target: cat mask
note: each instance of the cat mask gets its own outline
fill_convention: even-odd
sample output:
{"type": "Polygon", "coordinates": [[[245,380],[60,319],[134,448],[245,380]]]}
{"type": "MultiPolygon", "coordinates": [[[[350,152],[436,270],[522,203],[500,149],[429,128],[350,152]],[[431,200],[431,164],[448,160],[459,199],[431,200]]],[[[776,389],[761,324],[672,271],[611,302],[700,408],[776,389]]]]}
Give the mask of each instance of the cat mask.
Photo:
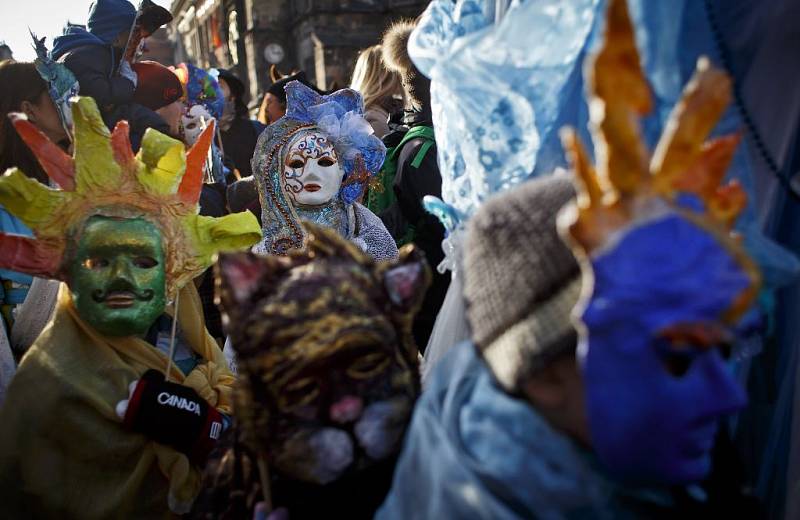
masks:
{"type": "Polygon", "coordinates": [[[237,354],[239,373],[236,413],[246,446],[263,455],[279,474],[295,480],[324,485],[396,454],[420,389],[416,346],[411,335],[411,323],[430,282],[430,272],[420,252],[412,247],[404,248],[396,262],[375,263],[368,255],[330,229],[307,223],[303,224],[310,238],[307,250],[292,250],[287,257],[242,254],[221,256],[217,270],[220,301],[226,323],[237,325],[228,331],[237,354]]]}

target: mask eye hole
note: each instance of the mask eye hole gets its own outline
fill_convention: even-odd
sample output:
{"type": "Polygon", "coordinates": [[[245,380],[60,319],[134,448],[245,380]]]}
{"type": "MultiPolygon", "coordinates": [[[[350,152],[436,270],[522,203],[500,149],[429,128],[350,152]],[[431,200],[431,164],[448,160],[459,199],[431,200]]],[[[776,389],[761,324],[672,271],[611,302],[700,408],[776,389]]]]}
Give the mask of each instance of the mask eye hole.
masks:
{"type": "Polygon", "coordinates": [[[84,261],[83,264],[86,268],[92,270],[101,269],[109,266],[109,261],[103,258],[93,257],[94,258],[89,258],[84,261]]]}
{"type": "Polygon", "coordinates": [[[135,258],[133,262],[136,267],[144,269],[150,269],[155,267],[158,265],[158,261],[151,257],[147,256],[141,256],[136,258],[135,258]]]}
{"type": "Polygon", "coordinates": [[[733,351],[733,345],[729,342],[724,342],[719,345],[719,351],[722,358],[727,361],[731,359],[733,351]]]}
{"type": "Polygon", "coordinates": [[[716,322],[687,322],[685,323],[677,323],[662,330],[659,334],[657,345],[658,350],[667,371],[675,377],[681,377],[686,374],[697,355],[717,348],[721,357],[726,360],[731,357],[733,343],[735,336],[730,330],[716,322]]]}
{"type": "Polygon", "coordinates": [[[305,163],[300,159],[292,159],[288,164],[289,167],[293,169],[300,169],[304,167],[305,163]]]}
{"type": "Polygon", "coordinates": [[[378,352],[376,353],[368,354],[354,361],[351,366],[347,368],[346,372],[348,376],[354,379],[368,379],[376,376],[384,371],[390,365],[390,359],[386,357],[383,353],[378,352]]]}
{"type": "Polygon", "coordinates": [[[669,374],[677,378],[683,377],[688,371],[695,357],[691,350],[678,351],[672,350],[662,354],[661,359],[665,368],[669,374]]]}
{"type": "Polygon", "coordinates": [[[323,167],[329,167],[334,165],[335,163],[332,159],[327,157],[322,157],[324,158],[319,159],[318,164],[323,167]]]}
{"type": "Polygon", "coordinates": [[[283,388],[279,400],[279,406],[284,410],[291,410],[295,408],[310,405],[319,396],[320,392],[319,386],[315,380],[310,378],[304,378],[291,382],[283,388]]]}

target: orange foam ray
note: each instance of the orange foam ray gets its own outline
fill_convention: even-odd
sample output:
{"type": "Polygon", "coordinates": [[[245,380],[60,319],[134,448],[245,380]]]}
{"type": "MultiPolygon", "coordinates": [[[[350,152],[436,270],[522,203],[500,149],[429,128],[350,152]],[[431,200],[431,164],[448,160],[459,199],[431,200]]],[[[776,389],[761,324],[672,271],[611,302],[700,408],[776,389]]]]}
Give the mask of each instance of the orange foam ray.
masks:
{"type": "Polygon", "coordinates": [[[8,115],[17,132],[34,154],[47,175],[65,191],[75,191],[75,171],[73,159],[53,142],[21,113],[12,113],[8,115]]]}
{"type": "Polygon", "coordinates": [[[122,120],[116,124],[111,135],[111,144],[115,160],[124,170],[131,171],[135,166],[135,156],[132,149],[129,134],[129,125],[127,121],[122,120]]]}
{"type": "Polygon", "coordinates": [[[215,123],[212,121],[202,133],[189,151],[186,156],[186,169],[178,190],[179,197],[182,202],[192,205],[197,204],[201,193],[203,177],[203,167],[207,158],[209,148],[211,144],[215,129],[215,123]]]}
{"type": "Polygon", "coordinates": [[[38,240],[28,237],[0,233],[0,267],[11,270],[47,278],[58,278],[60,255],[55,253],[38,240]]]}

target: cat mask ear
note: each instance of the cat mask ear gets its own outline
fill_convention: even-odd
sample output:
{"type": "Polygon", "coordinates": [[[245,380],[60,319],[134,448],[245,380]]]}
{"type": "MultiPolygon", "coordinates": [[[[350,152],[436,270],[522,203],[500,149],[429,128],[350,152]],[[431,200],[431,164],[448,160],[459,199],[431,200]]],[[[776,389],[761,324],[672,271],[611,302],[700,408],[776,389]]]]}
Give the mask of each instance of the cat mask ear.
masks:
{"type": "Polygon", "coordinates": [[[216,265],[216,277],[218,290],[217,295],[218,303],[227,311],[248,301],[254,293],[265,270],[260,258],[251,253],[244,253],[231,253],[221,254],[216,265]]]}
{"type": "Polygon", "coordinates": [[[259,291],[263,292],[269,284],[269,280],[274,279],[275,275],[286,270],[290,263],[285,258],[273,256],[261,256],[248,252],[220,254],[215,267],[216,287],[216,303],[221,306],[223,312],[232,315],[246,311],[253,303],[253,296],[259,291]]]}
{"type": "Polygon", "coordinates": [[[416,311],[419,307],[431,282],[431,272],[423,253],[417,248],[412,245],[406,245],[400,251],[399,258],[396,262],[389,264],[383,274],[384,286],[393,305],[404,311],[416,311]]]}

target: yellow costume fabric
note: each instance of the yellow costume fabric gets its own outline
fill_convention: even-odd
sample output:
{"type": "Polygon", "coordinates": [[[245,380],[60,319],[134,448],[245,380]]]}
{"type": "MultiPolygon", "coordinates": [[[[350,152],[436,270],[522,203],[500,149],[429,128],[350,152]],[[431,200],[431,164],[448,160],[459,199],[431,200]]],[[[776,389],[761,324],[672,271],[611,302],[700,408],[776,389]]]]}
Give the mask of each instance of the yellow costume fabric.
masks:
{"type": "MultiPolygon", "coordinates": [[[[183,454],[124,429],[114,410],[118,402],[128,398],[128,386],[150,368],[164,372],[168,357],[145,341],[135,337],[115,338],[101,336],[78,316],[67,287],[62,284],[54,318],[23,359],[9,388],[4,406],[0,411],[0,511],[9,518],[170,518],[173,511],[185,512],[200,490],[201,474],[183,454]]],[[[218,346],[206,331],[200,299],[192,283],[180,290],[178,321],[185,341],[204,359],[187,377],[172,365],[171,380],[191,387],[223,413],[231,414],[233,377],[218,346]]]]}

